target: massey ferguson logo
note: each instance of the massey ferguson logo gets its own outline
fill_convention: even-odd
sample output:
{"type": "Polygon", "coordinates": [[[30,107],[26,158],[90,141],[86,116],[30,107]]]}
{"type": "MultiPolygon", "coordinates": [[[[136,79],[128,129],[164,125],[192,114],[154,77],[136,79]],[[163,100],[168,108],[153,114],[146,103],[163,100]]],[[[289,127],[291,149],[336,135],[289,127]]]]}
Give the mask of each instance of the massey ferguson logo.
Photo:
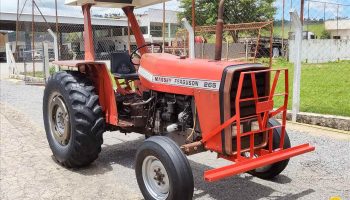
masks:
{"type": "Polygon", "coordinates": [[[149,72],[145,69],[141,67],[140,66],[138,73],[143,77],[147,79],[148,81],[161,84],[171,85],[183,87],[194,88],[212,90],[219,90],[220,85],[220,81],[208,80],[192,79],[188,78],[170,77],[154,75],[149,72]]]}
{"type": "Polygon", "coordinates": [[[172,79],[167,77],[154,76],[155,83],[156,82],[167,83],[171,83],[172,81],[172,79]]]}
{"type": "Polygon", "coordinates": [[[216,89],[217,85],[216,82],[206,82],[205,80],[204,85],[205,86],[203,87],[208,88],[216,89]]]}
{"type": "Polygon", "coordinates": [[[175,80],[175,84],[179,85],[190,86],[198,87],[199,85],[199,81],[195,80],[181,79],[176,78],[175,80]]]}

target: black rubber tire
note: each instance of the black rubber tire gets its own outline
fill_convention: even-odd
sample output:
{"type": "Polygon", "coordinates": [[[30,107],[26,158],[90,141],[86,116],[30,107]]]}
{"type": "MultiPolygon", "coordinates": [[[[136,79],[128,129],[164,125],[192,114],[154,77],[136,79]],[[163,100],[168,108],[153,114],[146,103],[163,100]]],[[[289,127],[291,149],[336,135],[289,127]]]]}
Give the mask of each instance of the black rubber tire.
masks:
{"type": "Polygon", "coordinates": [[[68,168],[85,166],[96,160],[101,150],[101,146],[103,142],[103,133],[105,130],[105,122],[101,106],[99,104],[99,97],[96,95],[94,86],[89,79],[79,72],[75,71],[60,71],[49,77],[44,93],[43,102],[43,116],[46,133],[49,145],[56,160],[62,165],[68,168]],[[67,108],[70,121],[70,138],[68,144],[65,146],[60,145],[51,134],[51,132],[48,115],[49,103],[52,93],[59,93],[62,97],[67,108]]]}
{"type": "Polygon", "coordinates": [[[150,200],[154,199],[147,190],[143,179],[142,172],[142,165],[145,158],[150,155],[155,157],[161,161],[165,168],[168,174],[169,178],[170,185],[169,194],[167,199],[172,200],[179,200],[177,199],[185,200],[193,198],[194,184],[192,171],[189,163],[186,157],[174,141],[169,138],[162,136],[153,136],[143,142],[143,143],[138,150],[136,156],[135,169],[137,181],[140,189],[143,195],[146,200],[150,200]]]}
{"type": "MultiPolygon", "coordinates": [[[[262,172],[258,172],[255,170],[250,171],[249,173],[259,178],[268,180],[272,179],[278,175],[287,167],[289,160],[289,159],[272,164],[271,167],[266,171],[262,172]]],[[[281,128],[278,128],[273,130],[273,149],[275,149],[279,148],[281,135],[281,128]]],[[[290,140],[288,136],[287,132],[285,132],[284,147],[284,149],[290,148],[291,146],[290,140]]],[[[268,125],[269,127],[276,126],[280,125],[280,124],[276,119],[272,118],[270,119],[269,120],[268,125]]]]}

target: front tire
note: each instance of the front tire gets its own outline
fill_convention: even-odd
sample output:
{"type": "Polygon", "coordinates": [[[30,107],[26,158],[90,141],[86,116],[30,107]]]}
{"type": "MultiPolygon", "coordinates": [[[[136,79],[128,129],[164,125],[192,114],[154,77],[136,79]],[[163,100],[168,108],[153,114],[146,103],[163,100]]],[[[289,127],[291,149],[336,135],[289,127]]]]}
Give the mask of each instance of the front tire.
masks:
{"type": "MultiPolygon", "coordinates": [[[[268,180],[273,178],[278,175],[287,167],[289,160],[288,158],[287,160],[283,160],[268,166],[263,167],[255,169],[251,171],[249,171],[250,174],[259,178],[268,180]]],[[[281,135],[281,128],[277,128],[273,130],[273,143],[272,148],[275,149],[279,148],[281,135]]],[[[290,148],[291,146],[290,140],[288,136],[287,132],[285,132],[284,147],[284,149],[290,148]]],[[[268,126],[271,127],[280,125],[280,124],[276,119],[272,118],[270,120],[269,118],[268,126]]]]}
{"type": "Polygon", "coordinates": [[[60,71],[50,77],[45,88],[43,100],[43,115],[45,128],[48,142],[55,158],[60,164],[66,167],[80,167],[88,165],[95,160],[100,152],[103,141],[102,135],[105,130],[105,123],[101,106],[99,104],[99,99],[95,92],[91,81],[78,71],[60,71]]]}
{"type": "Polygon", "coordinates": [[[167,200],[178,199],[186,200],[187,199],[192,199],[193,195],[194,186],[192,170],[186,157],[174,141],[166,137],[158,136],[153,136],[145,141],[138,150],[136,157],[135,169],[138,185],[143,195],[146,200],[161,199],[167,200]]]}

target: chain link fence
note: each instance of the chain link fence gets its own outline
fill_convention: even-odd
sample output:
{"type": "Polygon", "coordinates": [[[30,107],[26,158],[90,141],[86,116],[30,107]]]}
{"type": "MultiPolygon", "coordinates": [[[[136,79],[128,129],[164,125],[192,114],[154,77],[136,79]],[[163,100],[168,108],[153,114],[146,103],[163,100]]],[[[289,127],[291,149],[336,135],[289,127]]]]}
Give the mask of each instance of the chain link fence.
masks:
{"type": "MultiPolygon", "coordinates": [[[[172,0],[159,5],[135,10],[138,21],[147,43],[157,43],[163,45],[165,52],[177,55],[188,55],[189,40],[188,35],[181,22],[181,18],[185,18],[192,24],[191,7],[186,6],[192,1],[178,1],[172,0]],[[163,5],[165,9],[165,13],[163,13],[163,5]],[[165,22],[163,24],[163,17],[165,22]]],[[[93,33],[96,59],[108,61],[112,52],[126,51],[136,49],[136,43],[131,31],[128,28],[126,19],[121,10],[113,8],[103,8],[93,7],[91,11],[92,15],[93,33]],[[130,37],[127,35],[130,31],[130,37]]],[[[223,52],[222,57],[226,59],[245,59],[255,57],[269,57],[270,53],[270,30],[263,26],[260,30],[257,28],[241,30],[225,30],[223,40],[223,52]]],[[[195,23],[195,30],[196,41],[195,50],[197,58],[213,59],[213,53],[215,46],[215,27],[217,15],[217,3],[208,1],[209,3],[203,4],[198,0],[196,4],[195,23]],[[211,16],[204,12],[207,6],[212,7],[210,12],[216,12],[211,16]],[[200,31],[202,26],[208,26],[213,30],[209,31],[200,31]],[[211,20],[207,20],[210,16],[211,20]]],[[[60,23],[58,36],[60,38],[60,59],[63,60],[84,58],[83,26],[73,26],[69,24],[60,23]]],[[[271,14],[264,15],[265,11],[260,11],[255,19],[242,16],[225,16],[225,23],[232,23],[268,22],[273,19],[273,11],[269,11],[271,14]],[[230,17],[235,17],[236,20],[229,20],[230,17]]],[[[282,55],[282,45],[279,37],[279,41],[274,40],[273,43],[276,57],[282,55]]],[[[82,11],[78,16],[83,17],[82,11]]],[[[243,9],[249,5],[242,5],[243,9]]]]}
{"type": "MultiPolygon", "coordinates": [[[[59,60],[79,60],[84,59],[84,45],[83,32],[84,28],[82,23],[83,15],[82,11],[78,10],[71,16],[62,16],[58,13],[57,24],[46,18],[53,18],[52,13],[44,13],[46,6],[44,2],[38,0],[34,1],[20,0],[19,9],[19,15],[18,34],[13,33],[10,40],[16,48],[16,59],[20,62],[32,58],[33,71],[35,71],[35,63],[39,61],[42,56],[40,48],[43,42],[48,42],[50,51],[53,52],[54,48],[53,38],[46,30],[50,28],[57,34],[59,50],[59,60]],[[24,57],[24,51],[32,51],[32,57],[24,57]],[[31,21],[32,13],[34,16],[31,21]],[[73,18],[69,21],[68,17],[73,18]]],[[[181,23],[181,19],[185,18],[192,24],[192,8],[187,5],[192,2],[186,0],[180,1],[172,0],[159,5],[146,8],[136,9],[137,18],[147,43],[156,43],[164,45],[165,52],[180,55],[188,55],[188,34],[181,23]],[[163,14],[163,7],[167,10],[163,14]]],[[[96,59],[106,61],[110,60],[110,55],[114,52],[129,51],[136,48],[136,43],[131,31],[128,27],[127,20],[120,9],[91,7],[94,43],[96,59]]],[[[270,54],[270,32],[264,27],[259,29],[255,28],[242,30],[224,30],[223,43],[223,50],[222,57],[228,60],[233,59],[250,59],[253,57],[268,57],[270,54]]],[[[215,47],[215,27],[217,15],[217,3],[210,1],[203,1],[204,3],[198,0],[195,5],[195,31],[196,41],[195,50],[197,58],[213,59],[213,51],[215,47]],[[202,26],[210,27],[211,31],[201,31],[202,26]],[[209,8],[208,12],[205,11],[209,8]]],[[[229,24],[246,23],[268,21],[273,19],[273,8],[266,8],[265,10],[257,12],[255,18],[248,18],[248,13],[243,16],[234,14],[234,10],[224,17],[225,23],[229,24]]],[[[273,43],[276,57],[282,55],[282,45],[274,40],[273,43]]],[[[250,5],[241,4],[240,6],[243,10],[250,5]]],[[[230,0],[229,6],[233,6],[230,0]]]]}
{"type": "MultiPolygon", "coordinates": [[[[302,62],[300,111],[350,116],[349,93],[349,81],[350,40],[350,6],[341,1],[305,0],[303,15],[303,37],[301,58],[302,62]],[[344,109],[338,109],[339,105],[344,105],[344,109]]],[[[222,46],[222,60],[260,62],[268,65],[270,54],[273,58],[271,67],[288,67],[292,78],[295,59],[294,33],[289,13],[291,9],[297,10],[300,16],[301,0],[268,1],[240,0],[225,1],[223,45],[222,46]]],[[[43,69],[42,43],[47,41],[49,49],[49,61],[54,59],[54,45],[53,38],[46,29],[52,29],[58,36],[58,60],[84,60],[83,15],[80,7],[69,13],[58,12],[57,25],[54,13],[44,11],[49,5],[45,5],[45,1],[35,0],[34,7],[31,0],[20,0],[18,24],[18,34],[13,33],[9,34],[9,41],[16,50],[15,57],[21,72],[37,76],[43,69]]],[[[181,21],[185,17],[195,28],[195,58],[213,59],[215,46],[215,27],[217,18],[218,2],[206,0],[195,0],[195,13],[192,12],[192,0],[171,0],[162,4],[135,10],[141,30],[147,43],[157,43],[164,46],[164,51],[176,55],[189,55],[189,36],[181,21]]],[[[96,60],[103,61],[110,65],[111,54],[117,52],[130,52],[137,47],[132,31],[128,28],[128,22],[121,9],[91,7],[93,38],[96,60]]]]}
{"type": "Polygon", "coordinates": [[[313,0],[309,0],[305,2],[304,17],[304,31],[303,35],[305,40],[302,50],[302,60],[306,63],[322,63],[343,60],[349,60],[350,58],[349,48],[350,34],[350,4],[348,5],[330,1],[325,2],[313,0]]]}
{"type": "MultiPolygon", "coordinates": [[[[331,114],[345,116],[350,116],[350,93],[347,91],[350,86],[350,54],[349,48],[350,42],[350,6],[345,3],[349,1],[339,1],[305,0],[304,4],[302,41],[301,46],[301,52],[296,51],[295,37],[293,28],[288,32],[289,50],[287,56],[287,60],[275,60],[278,65],[289,68],[290,74],[293,77],[295,70],[294,65],[296,61],[296,55],[300,52],[301,60],[300,91],[300,111],[324,114],[331,114]]],[[[299,11],[300,7],[300,1],[292,6],[299,11]]],[[[287,21],[286,29],[291,28],[287,21]]],[[[289,85],[294,85],[291,79],[289,85]]],[[[290,100],[290,108],[293,102],[290,100]]]]}
{"type": "MultiPolygon", "coordinates": [[[[49,68],[50,66],[44,64],[45,59],[43,46],[46,42],[48,45],[48,60],[53,61],[55,56],[53,51],[54,46],[53,39],[47,30],[52,28],[52,24],[47,23],[46,18],[43,14],[40,9],[41,4],[40,1],[19,0],[17,7],[17,23],[9,25],[12,30],[16,30],[7,33],[7,39],[9,47],[12,51],[16,63],[16,67],[15,71],[17,72],[16,76],[23,76],[26,81],[33,80],[29,77],[47,78],[45,75],[45,68],[49,68]]],[[[39,78],[34,80],[40,80],[39,78]]],[[[52,74],[53,70],[51,70],[52,74]]]]}

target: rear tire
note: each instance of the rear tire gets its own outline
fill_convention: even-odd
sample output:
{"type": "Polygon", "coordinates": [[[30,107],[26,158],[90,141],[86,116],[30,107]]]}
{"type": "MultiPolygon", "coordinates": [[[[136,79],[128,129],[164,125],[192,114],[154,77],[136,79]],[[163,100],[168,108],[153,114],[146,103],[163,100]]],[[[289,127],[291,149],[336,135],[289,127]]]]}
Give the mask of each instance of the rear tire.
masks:
{"type": "Polygon", "coordinates": [[[179,199],[183,200],[192,199],[193,195],[194,186],[192,170],[186,157],[174,141],[166,137],[158,136],[153,136],[146,140],[145,141],[138,150],[136,157],[135,169],[138,185],[143,195],[146,200],[161,199],[165,199],[170,200],[175,199],[179,199]]]}
{"type": "MultiPolygon", "coordinates": [[[[249,172],[251,174],[259,178],[268,180],[273,178],[278,175],[287,167],[289,160],[290,159],[287,159],[264,167],[258,168],[249,172]]],[[[273,149],[275,149],[279,148],[281,135],[281,128],[275,128],[273,132],[273,149]]],[[[284,149],[290,148],[291,146],[290,140],[288,136],[287,132],[285,132],[284,147],[284,149]]],[[[268,124],[269,127],[281,125],[280,124],[276,119],[270,118],[268,124]]]]}
{"type": "Polygon", "coordinates": [[[59,163],[66,167],[81,167],[87,165],[96,160],[100,152],[103,141],[102,135],[105,130],[105,123],[101,106],[99,104],[99,99],[94,90],[95,89],[90,80],[80,73],[76,71],[60,71],[50,77],[45,88],[43,100],[43,115],[45,128],[48,142],[55,158],[59,163]]]}

